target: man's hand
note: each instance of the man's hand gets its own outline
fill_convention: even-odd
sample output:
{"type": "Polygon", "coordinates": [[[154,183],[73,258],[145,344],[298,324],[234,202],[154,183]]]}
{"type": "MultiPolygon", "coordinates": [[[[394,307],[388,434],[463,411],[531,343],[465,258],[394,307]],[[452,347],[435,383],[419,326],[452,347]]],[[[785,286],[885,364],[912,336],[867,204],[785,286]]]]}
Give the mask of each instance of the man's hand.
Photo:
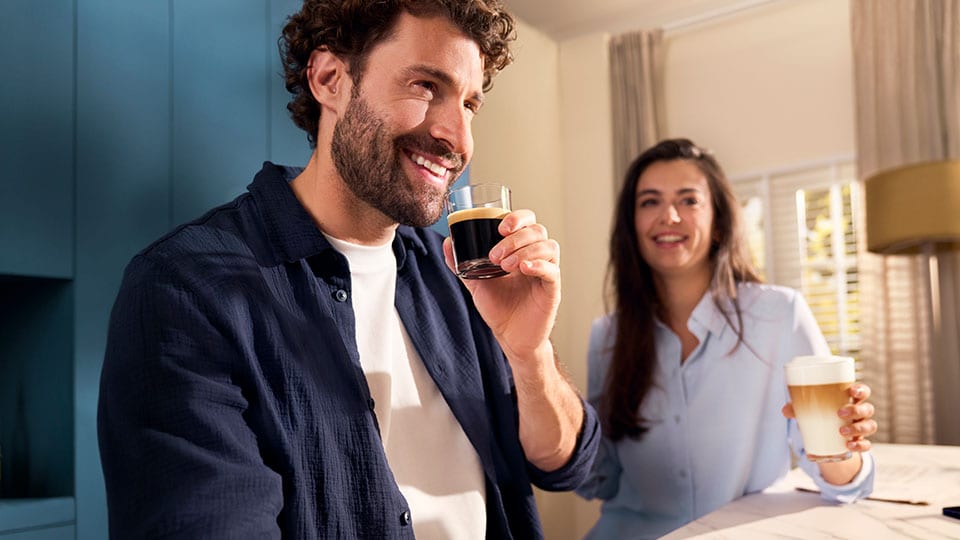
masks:
{"type": "MultiPolygon", "coordinates": [[[[529,210],[516,210],[507,215],[500,224],[498,232],[505,237],[490,252],[491,262],[500,265],[509,275],[496,278],[480,280],[462,280],[470,292],[480,314],[494,333],[511,362],[527,358],[547,343],[555,321],[561,298],[559,259],[560,255],[559,244],[548,236],[546,228],[537,222],[534,213],[529,210]]],[[[444,253],[448,267],[454,269],[451,240],[444,241],[444,253]]]]}
{"type": "MultiPolygon", "coordinates": [[[[501,277],[481,280],[461,280],[472,295],[476,308],[494,334],[510,363],[516,388],[519,414],[519,438],[528,461],[543,471],[557,470],[569,461],[576,447],[577,435],[583,423],[584,415],[581,399],[558,365],[550,338],[561,299],[559,259],[559,244],[550,238],[545,227],[537,222],[534,213],[528,210],[518,210],[506,215],[499,227],[499,233],[505,237],[490,251],[489,258],[510,274],[501,277]]],[[[453,272],[454,268],[451,240],[444,241],[444,253],[447,265],[453,272]]]]}

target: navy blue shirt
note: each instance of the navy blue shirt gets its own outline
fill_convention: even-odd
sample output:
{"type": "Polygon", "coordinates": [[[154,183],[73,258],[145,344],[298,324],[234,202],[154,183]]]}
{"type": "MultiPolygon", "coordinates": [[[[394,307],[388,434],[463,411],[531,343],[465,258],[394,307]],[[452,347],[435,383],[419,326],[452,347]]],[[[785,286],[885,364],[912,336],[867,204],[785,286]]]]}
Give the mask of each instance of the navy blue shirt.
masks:
{"type": "MultiPolygon", "coordinates": [[[[266,163],[243,196],[168,234],[135,256],[128,266],[112,312],[100,390],[98,430],[112,538],[413,538],[412,515],[392,476],[381,443],[372,401],[358,357],[348,261],[328,243],[287,184],[300,170],[266,163]]],[[[393,245],[398,265],[396,309],[425,366],[479,455],[486,478],[487,538],[542,538],[531,483],[548,490],[573,490],[586,475],[600,439],[597,415],[587,404],[575,454],[563,468],[546,474],[526,461],[518,436],[518,413],[509,365],[466,290],[442,261],[442,237],[432,231],[399,226],[393,245]]]]}

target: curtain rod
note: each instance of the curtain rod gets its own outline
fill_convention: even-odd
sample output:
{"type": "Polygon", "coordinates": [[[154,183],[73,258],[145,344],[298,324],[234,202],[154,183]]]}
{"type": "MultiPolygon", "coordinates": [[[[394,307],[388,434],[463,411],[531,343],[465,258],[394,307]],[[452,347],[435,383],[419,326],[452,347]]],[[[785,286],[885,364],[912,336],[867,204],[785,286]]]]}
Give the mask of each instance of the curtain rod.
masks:
{"type": "Polygon", "coordinates": [[[686,29],[690,27],[710,22],[714,20],[723,18],[748,10],[770,4],[779,3],[786,0],[746,0],[741,2],[712,10],[701,13],[690,17],[680,19],[663,24],[661,27],[664,33],[670,33],[686,29]]]}

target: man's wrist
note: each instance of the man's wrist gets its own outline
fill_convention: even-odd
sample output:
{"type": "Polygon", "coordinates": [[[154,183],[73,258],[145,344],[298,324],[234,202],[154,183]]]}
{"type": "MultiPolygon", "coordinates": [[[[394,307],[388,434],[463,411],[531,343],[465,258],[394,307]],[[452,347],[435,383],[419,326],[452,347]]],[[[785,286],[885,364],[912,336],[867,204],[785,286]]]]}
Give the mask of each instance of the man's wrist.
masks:
{"type": "Polygon", "coordinates": [[[549,340],[527,353],[523,354],[513,354],[507,353],[507,358],[511,366],[514,378],[532,381],[547,381],[560,375],[559,362],[555,347],[549,340]]]}

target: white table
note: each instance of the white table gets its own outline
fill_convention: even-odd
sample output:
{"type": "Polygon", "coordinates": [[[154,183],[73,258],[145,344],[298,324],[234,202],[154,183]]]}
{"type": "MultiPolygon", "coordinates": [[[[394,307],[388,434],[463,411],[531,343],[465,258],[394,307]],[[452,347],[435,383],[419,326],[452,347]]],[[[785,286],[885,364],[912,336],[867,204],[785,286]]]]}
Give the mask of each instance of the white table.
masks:
{"type": "Polygon", "coordinates": [[[875,444],[873,452],[879,465],[872,497],[924,501],[929,505],[913,505],[862,499],[855,504],[841,505],[826,502],[817,494],[797,491],[797,487],[815,489],[814,484],[799,468],[792,470],[784,480],[762,492],[743,497],[667,535],[665,539],[767,539],[771,538],[814,539],[822,538],[863,539],[911,538],[924,539],[960,539],[960,520],[944,516],[941,509],[946,506],[960,506],[960,446],[875,444]]]}

